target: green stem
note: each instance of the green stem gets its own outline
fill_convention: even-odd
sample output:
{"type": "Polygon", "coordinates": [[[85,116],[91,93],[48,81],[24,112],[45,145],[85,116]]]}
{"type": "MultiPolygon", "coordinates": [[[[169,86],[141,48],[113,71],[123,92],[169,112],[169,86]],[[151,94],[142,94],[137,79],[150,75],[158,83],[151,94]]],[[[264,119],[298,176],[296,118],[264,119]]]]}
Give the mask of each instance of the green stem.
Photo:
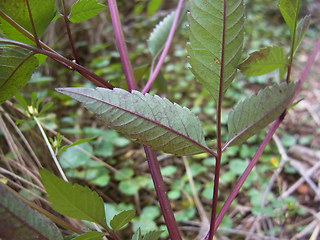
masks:
{"type": "Polygon", "coordinates": [[[42,135],[48,148],[52,158],[53,159],[56,166],[57,167],[60,174],[64,180],[64,181],[68,182],[68,180],[58,160],[57,159],[53,149],[46,135],[46,134],[43,129],[39,120],[35,115],[34,117],[33,117],[38,127],[39,128],[42,135]]]}

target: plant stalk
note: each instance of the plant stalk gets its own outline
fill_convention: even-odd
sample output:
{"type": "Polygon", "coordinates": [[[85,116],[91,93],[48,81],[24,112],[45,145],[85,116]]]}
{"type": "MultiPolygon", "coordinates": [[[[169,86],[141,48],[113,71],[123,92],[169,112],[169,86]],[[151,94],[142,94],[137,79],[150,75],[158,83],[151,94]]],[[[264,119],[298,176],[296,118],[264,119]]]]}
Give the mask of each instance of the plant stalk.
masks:
{"type": "MultiPolygon", "coordinates": [[[[271,139],[273,135],[283,120],[286,113],[286,110],[273,124],[264,140],[257,151],[253,158],[250,162],[246,169],[239,179],[237,183],[219,213],[215,223],[215,227],[214,231],[216,231],[222,220],[227,210],[238,193],[244,182],[255,165],[259,157],[263,152],[266,146],[271,139]]],[[[295,94],[290,103],[289,106],[293,103],[295,98],[301,90],[301,87],[305,80],[306,76],[310,69],[315,59],[320,48],[320,37],[319,37],[315,47],[307,62],[305,67],[297,84],[297,87],[295,91],[295,94]]]]}
{"type": "Polygon", "coordinates": [[[117,46],[119,51],[121,60],[123,67],[125,76],[127,80],[129,90],[136,89],[137,89],[137,86],[129,56],[128,50],[125,41],[124,36],[120,19],[119,13],[116,2],[115,0],[108,0],[109,8],[113,26],[115,35],[116,43],[117,46]]]}
{"type": "Polygon", "coordinates": [[[179,2],[177,6],[175,15],[173,23],[169,34],[163,50],[160,57],[158,62],[154,70],[150,76],[148,81],[144,88],[143,87],[142,93],[144,94],[149,91],[151,87],[157,76],[158,75],[166,57],[172,42],[179,20],[184,0],[179,0],[179,2]]]}
{"type": "Polygon", "coordinates": [[[34,42],[35,42],[38,48],[42,48],[41,47],[38,36],[37,34],[35,25],[33,19],[32,14],[29,3],[29,0],[26,0],[26,4],[28,9],[29,16],[33,31],[34,38],[34,42]]]}

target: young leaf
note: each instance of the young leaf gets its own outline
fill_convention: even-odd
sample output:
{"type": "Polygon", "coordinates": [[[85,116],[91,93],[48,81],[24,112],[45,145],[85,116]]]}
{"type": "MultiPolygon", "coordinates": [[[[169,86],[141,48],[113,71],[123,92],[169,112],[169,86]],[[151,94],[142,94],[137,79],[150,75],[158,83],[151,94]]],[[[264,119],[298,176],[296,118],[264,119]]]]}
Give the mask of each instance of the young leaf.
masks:
{"type": "Polygon", "coordinates": [[[206,145],[202,128],[200,122],[196,116],[188,109],[172,103],[168,99],[163,99],[158,96],[144,95],[137,91],[130,93],[124,90],[116,88],[112,90],[101,88],[92,89],[88,88],[61,88],[56,90],[84,103],[86,108],[97,114],[108,123],[110,127],[135,140],[140,143],[151,146],[154,149],[178,155],[190,155],[206,151],[210,151],[206,145]]]}
{"type": "Polygon", "coordinates": [[[211,94],[215,100],[218,100],[221,85],[222,89],[221,94],[224,94],[233,80],[237,71],[237,66],[240,59],[243,41],[244,5],[242,0],[229,0],[219,1],[209,0],[205,1],[201,0],[190,0],[190,13],[188,17],[190,25],[189,35],[190,43],[186,44],[189,54],[189,62],[191,65],[191,70],[199,82],[201,82],[211,94]]]}
{"type": "Polygon", "coordinates": [[[310,21],[310,15],[308,15],[299,21],[297,28],[295,38],[293,49],[293,52],[295,52],[299,46],[305,34],[308,29],[310,21]]]}
{"type": "Polygon", "coordinates": [[[95,16],[101,11],[105,8],[105,5],[101,4],[96,0],[78,0],[77,2],[72,5],[71,11],[69,16],[69,20],[72,22],[77,23],[88,20],[89,19],[95,16]]]}
{"type": "Polygon", "coordinates": [[[250,55],[245,61],[241,63],[238,67],[242,73],[248,77],[255,76],[263,75],[267,73],[271,72],[279,68],[285,67],[286,65],[287,60],[284,56],[283,50],[281,47],[277,46],[269,46],[271,47],[264,48],[254,52],[250,54],[250,55]]]}
{"type": "Polygon", "coordinates": [[[4,101],[11,98],[14,95],[27,83],[36,67],[38,66],[38,61],[29,51],[19,48],[15,47],[11,47],[4,45],[0,45],[0,70],[1,74],[0,75],[0,105],[4,101]]]}
{"type": "Polygon", "coordinates": [[[73,240],[99,240],[103,238],[105,234],[100,232],[92,231],[94,232],[88,232],[81,235],[72,239],[73,240]]]}
{"type": "Polygon", "coordinates": [[[106,222],[103,199],[95,192],[91,191],[88,187],[84,187],[80,185],[76,184],[72,185],[71,183],[66,182],[52,174],[48,171],[43,168],[40,172],[43,184],[48,195],[47,197],[51,204],[53,208],[60,213],[64,215],[78,219],[85,220],[97,223],[105,228],[108,228],[106,222]]]}
{"type": "MultiPolygon", "coordinates": [[[[153,31],[150,35],[149,39],[147,41],[148,47],[153,57],[155,57],[163,48],[166,42],[172,26],[175,15],[175,11],[174,11],[169,14],[154,27],[153,31]]],[[[186,8],[182,8],[179,18],[179,25],[181,24],[184,17],[185,16],[186,8]]]]}
{"type": "Polygon", "coordinates": [[[141,230],[140,227],[139,227],[132,237],[132,240],[142,240],[141,234],[141,230]]]}
{"type": "Polygon", "coordinates": [[[148,233],[144,236],[143,240],[158,240],[163,231],[153,231],[148,233]]]}
{"type": "MultiPolygon", "coordinates": [[[[38,37],[42,34],[56,14],[56,9],[55,0],[29,0],[29,3],[34,23],[38,37]]],[[[3,1],[0,1],[0,11],[3,11],[5,13],[21,26],[33,34],[32,24],[31,23],[29,14],[25,0],[3,1]]],[[[0,23],[0,28],[7,37],[14,40],[30,44],[34,43],[13,27],[10,24],[0,17],[1,25],[0,23]]]]}
{"type": "Polygon", "coordinates": [[[110,222],[110,226],[111,226],[113,230],[119,230],[125,226],[127,224],[135,217],[136,213],[136,211],[132,209],[130,210],[126,210],[121,212],[113,217],[113,218],[110,222]]]}
{"type": "Polygon", "coordinates": [[[15,196],[4,184],[0,182],[0,239],[49,239],[62,240],[63,238],[61,233],[54,223],[50,220],[31,208],[25,203],[20,199],[15,196]]]}
{"type": "Polygon", "coordinates": [[[147,14],[150,16],[154,14],[160,6],[162,2],[162,0],[151,0],[148,4],[147,10],[147,14]]]}
{"type": "Polygon", "coordinates": [[[282,15],[290,30],[292,39],[293,39],[294,35],[295,35],[297,22],[298,17],[298,13],[300,5],[300,0],[280,0],[279,4],[279,8],[282,15]]]}
{"type": "Polygon", "coordinates": [[[83,139],[81,139],[69,145],[62,146],[59,152],[65,152],[68,148],[82,144],[90,141],[93,140],[99,136],[94,136],[94,137],[83,139]]]}
{"type": "Polygon", "coordinates": [[[285,109],[294,95],[296,85],[293,83],[288,84],[284,83],[280,85],[276,84],[272,86],[267,87],[258,93],[258,95],[254,95],[248,98],[236,105],[235,109],[229,113],[228,120],[229,142],[232,141],[230,145],[236,145],[242,143],[250,137],[254,135],[264,128],[282,114],[285,109]]]}

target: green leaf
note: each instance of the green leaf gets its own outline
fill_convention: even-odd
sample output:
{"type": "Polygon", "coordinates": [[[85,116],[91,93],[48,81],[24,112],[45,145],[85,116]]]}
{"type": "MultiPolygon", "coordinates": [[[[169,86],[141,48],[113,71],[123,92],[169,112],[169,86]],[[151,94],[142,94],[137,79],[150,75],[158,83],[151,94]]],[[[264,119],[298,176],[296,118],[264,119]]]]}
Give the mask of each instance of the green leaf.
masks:
{"type": "Polygon", "coordinates": [[[86,143],[97,138],[99,136],[94,136],[94,137],[83,139],[77,141],[69,145],[63,146],[60,151],[61,152],[63,152],[67,150],[68,148],[76,146],[81,144],[86,143]]]}
{"type": "Polygon", "coordinates": [[[72,239],[73,240],[99,240],[103,238],[105,234],[100,232],[92,231],[94,232],[88,232],[81,235],[72,239]]]}
{"type": "Polygon", "coordinates": [[[0,97],[0,104],[4,101],[11,98],[14,95],[27,83],[36,67],[38,66],[38,60],[30,52],[20,48],[14,47],[8,47],[10,46],[0,44],[0,97]]]}
{"type": "Polygon", "coordinates": [[[224,94],[233,80],[237,71],[237,66],[241,56],[243,40],[244,10],[244,5],[242,0],[217,1],[211,0],[204,1],[202,0],[190,0],[190,12],[188,17],[190,25],[189,28],[189,37],[190,41],[187,45],[189,56],[189,62],[191,65],[191,70],[199,82],[203,84],[217,102],[219,94],[224,94]],[[220,93],[220,86],[222,87],[220,93]]]}
{"type": "Polygon", "coordinates": [[[129,223],[135,216],[136,215],[136,211],[132,209],[133,210],[127,210],[123,211],[120,213],[114,216],[112,220],[110,222],[110,226],[111,226],[113,230],[119,230],[129,223]]]}
{"type": "Polygon", "coordinates": [[[132,237],[132,240],[142,240],[141,234],[141,230],[139,227],[132,237]]]}
{"type": "Polygon", "coordinates": [[[62,234],[52,221],[42,215],[30,207],[15,195],[12,190],[11,190],[0,181],[0,239],[40,239],[61,240],[63,239],[62,234]]]}
{"type": "Polygon", "coordinates": [[[100,115],[100,117],[108,123],[110,127],[135,140],[140,143],[150,146],[154,149],[178,155],[190,155],[200,153],[209,150],[206,145],[202,128],[200,122],[196,116],[188,109],[172,103],[168,99],[163,99],[158,96],[144,95],[137,91],[130,93],[124,90],[116,88],[112,90],[101,88],[92,89],[88,88],[61,88],[56,91],[66,94],[79,101],[85,103],[85,107],[94,112],[100,115]]]}
{"type": "Polygon", "coordinates": [[[96,0],[78,0],[77,2],[72,5],[71,11],[69,16],[69,20],[72,22],[77,23],[88,20],[89,19],[95,16],[101,11],[105,8],[105,5],[101,4],[96,0]]]}
{"type": "MultiPolygon", "coordinates": [[[[51,21],[56,15],[56,11],[55,0],[29,0],[29,3],[35,27],[36,27],[37,35],[40,36],[45,30],[51,21]]],[[[0,1],[0,10],[13,19],[17,23],[28,31],[33,34],[32,24],[31,23],[29,14],[25,0],[3,1],[0,1]]],[[[7,37],[14,40],[30,44],[34,44],[34,42],[29,39],[13,27],[10,24],[0,17],[0,21],[1,23],[0,28],[7,37]]]]}
{"type": "Polygon", "coordinates": [[[83,154],[85,153],[80,149],[82,149],[92,154],[93,152],[92,146],[88,143],[82,143],[82,144],[68,148],[67,150],[60,155],[59,160],[60,163],[63,168],[68,168],[73,169],[81,166],[85,166],[89,161],[91,157],[87,154],[83,154]]]}
{"type": "Polygon", "coordinates": [[[305,34],[309,27],[310,21],[310,15],[308,15],[299,21],[297,28],[295,38],[293,50],[293,52],[295,52],[299,46],[305,34]]]}
{"type": "MultiPolygon", "coordinates": [[[[154,57],[163,49],[166,42],[171,29],[171,27],[173,23],[175,15],[175,11],[174,11],[169,14],[155,26],[148,40],[147,41],[148,47],[153,57],[154,57]]],[[[183,8],[180,13],[178,25],[182,25],[181,24],[184,18],[186,10],[186,8],[183,8]]]]}
{"type": "Polygon", "coordinates": [[[105,228],[107,228],[103,199],[99,197],[97,193],[92,191],[87,187],[82,186],[77,184],[72,185],[71,183],[66,182],[52,174],[48,171],[43,168],[40,172],[43,184],[47,193],[47,197],[50,202],[53,209],[64,215],[78,219],[85,220],[97,223],[105,228]]]}
{"type": "Polygon", "coordinates": [[[151,0],[148,5],[147,10],[147,14],[150,16],[154,14],[156,12],[160,6],[162,2],[162,0],[151,0]]]}
{"type": "Polygon", "coordinates": [[[228,120],[229,142],[231,141],[231,145],[236,145],[241,143],[257,133],[280,116],[288,105],[293,97],[296,87],[297,86],[293,83],[288,84],[284,83],[280,85],[276,84],[272,86],[267,87],[258,93],[258,95],[254,95],[237,104],[234,110],[229,113],[228,120]]]}
{"type": "Polygon", "coordinates": [[[297,23],[298,15],[300,4],[300,0],[280,0],[279,4],[279,8],[282,15],[284,19],[288,26],[291,33],[291,39],[293,40],[294,35],[295,37],[297,23]]]}
{"type": "Polygon", "coordinates": [[[286,66],[287,59],[284,56],[283,50],[281,47],[277,46],[269,46],[271,47],[264,48],[254,52],[250,54],[250,56],[243,62],[238,66],[242,73],[248,77],[255,76],[263,75],[273,71],[279,68],[282,68],[286,66]]]}
{"type": "Polygon", "coordinates": [[[143,240],[158,240],[163,231],[153,231],[148,233],[144,236],[143,240]]]}

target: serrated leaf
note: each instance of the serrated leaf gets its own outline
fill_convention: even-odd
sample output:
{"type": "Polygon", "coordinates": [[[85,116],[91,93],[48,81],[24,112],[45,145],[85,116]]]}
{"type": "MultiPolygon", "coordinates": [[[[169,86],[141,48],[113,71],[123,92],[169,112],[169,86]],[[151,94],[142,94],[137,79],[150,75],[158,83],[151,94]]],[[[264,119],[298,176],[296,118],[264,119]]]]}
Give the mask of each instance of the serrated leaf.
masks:
{"type": "Polygon", "coordinates": [[[132,240],[142,240],[141,234],[141,230],[139,227],[132,237],[132,240]]]}
{"type": "Polygon", "coordinates": [[[40,239],[61,240],[63,239],[62,234],[52,221],[42,215],[36,211],[32,209],[25,203],[20,199],[15,196],[4,184],[0,182],[0,239],[40,239]]]}
{"type": "Polygon", "coordinates": [[[295,52],[299,46],[305,34],[309,27],[310,19],[310,15],[308,15],[299,21],[297,28],[295,38],[293,49],[293,52],[295,52]]]}
{"type": "Polygon", "coordinates": [[[78,0],[77,2],[72,5],[71,11],[69,16],[69,20],[72,22],[77,23],[88,20],[89,19],[95,16],[101,11],[105,8],[105,5],[101,4],[96,0],[78,0]]]}
{"type": "Polygon", "coordinates": [[[17,47],[12,47],[5,45],[0,44],[0,104],[4,101],[11,98],[14,95],[27,83],[36,67],[38,66],[38,60],[33,56],[31,52],[17,47]]]}
{"type": "Polygon", "coordinates": [[[136,215],[136,211],[132,209],[130,210],[126,210],[121,212],[113,217],[113,218],[110,222],[110,226],[111,226],[113,230],[119,230],[129,223],[135,216],[136,215]]]}
{"type": "Polygon", "coordinates": [[[47,197],[50,202],[53,209],[64,215],[74,218],[94,222],[106,228],[107,228],[103,199],[99,197],[97,193],[92,191],[87,187],[82,186],[77,184],[72,185],[71,183],[66,182],[52,174],[48,171],[43,168],[40,172],[43,184],[47,193],[47,197]]]}
{"type": "Polygon", "coordinates": [[[238,66],[241,72],[248,77],[255,76],[263,75],[273,71],[279,68],[282,68],[286,66],[287,59],[285,58],[282,47],[277,46],[269,46],[271,47],[264,48],[254,52],[250,54],[248,58],[238,66]]]}
{"type": "Polygon", "coordinates": [[[189,37],[190,41],[187,45],[189,56],[189,62],[191,65],[191,70],[199,82],[203,84],[217,102],[219,95],[221,85],[221,94],[224,94],[233,80],[237,71],[237,66],[240,60],[243,41],[244,5],[242,0],[217,1],[213,0],[190,0],[190,13],[188,17],[190,25],[189,28],[189,37]]]}
{"type": "Polygon", "coordinates": [[[290,102],[294,94],[296,87],[295,83],[286,84],[288,83],[284,83],[280,85],[276,84],[272,86],[267,87],[259,92],[258,95],[254,95],[237,104],[234,110],[229,113],[228,120],[229,142],[231,141],[231,145],[236,145],[241,143],[257,133],[268,125],[281,115],[290,102]]]}
{"type": "Polygon", "coordinates": [[[280,0],[279,4],[279,8],[282,15],[284,19],[288,26],[291,33],[291,36],[294,36],[295,34],[298,16],[299,9],[300,5],[300,0],[280,0]]]}
{"type": "Polygon", "coordinates": [[[88,232],[81,235],[72,239],[73,240],[99,240],[103,238],[105,234],[100,232],[92,231],[93,232],[88,232]]]}
{"type": "Polygon", "coordinates": [[[56,90],[84,103],[86,108],[97,114],[108,123],[110,127],[135,140],[140,143],[147,145],[156,150],[160,150],[178,155],[191,155],[206,151],[210,151],[206,145],[202,128],[200,122],[196,116],[188,109],[172,103],[168,99],[163,99],[158,96],[152,96],[149,94],[144,95],[137,91],[130,93],[124,90],[116,88],[112,90],[101,88],[92,89],[88,88],[61,88],[56,90]]]}
{"type": "MultiPolygon", "coordinates": [[[[55,0],[29,0],[29,3],[35,27],[36,27],[37,35],[40,36],[45,30],[49,24],[56,14],[56,9],[55,0]]],[[[33,33],[32,25],[31,23],[29,14],[25,0],[3,1],[0,1],[0,11],[2,11],[20,25],[31,33],[33,33]]],[[[30,44],[34,44],[34,42],[29,39],[13,27],[10,24],[0,17],[1,24],[0,28],[7,37],[14,40],[30,44]]]]}
{"type": "Polygon", "coordinates": [[[163,231],[153,231],[148,233],[144,236],[143,240],[158,240],[163,231]]]}
{"type": "MultiPolygon", "coordinates": [[[[175,11],[174,11],[169,14],[155,26],[148,40],[147,41],[148,47],[151,53],[154,57],[163,49],[166,42],[171,29],[171,27],[173,23],[175,15],[175,11]]],[[[179,25],[180,25],[185,16],[186,8],[184,7],[181,11],[179,18],[178,26],[179,25]]]]}

